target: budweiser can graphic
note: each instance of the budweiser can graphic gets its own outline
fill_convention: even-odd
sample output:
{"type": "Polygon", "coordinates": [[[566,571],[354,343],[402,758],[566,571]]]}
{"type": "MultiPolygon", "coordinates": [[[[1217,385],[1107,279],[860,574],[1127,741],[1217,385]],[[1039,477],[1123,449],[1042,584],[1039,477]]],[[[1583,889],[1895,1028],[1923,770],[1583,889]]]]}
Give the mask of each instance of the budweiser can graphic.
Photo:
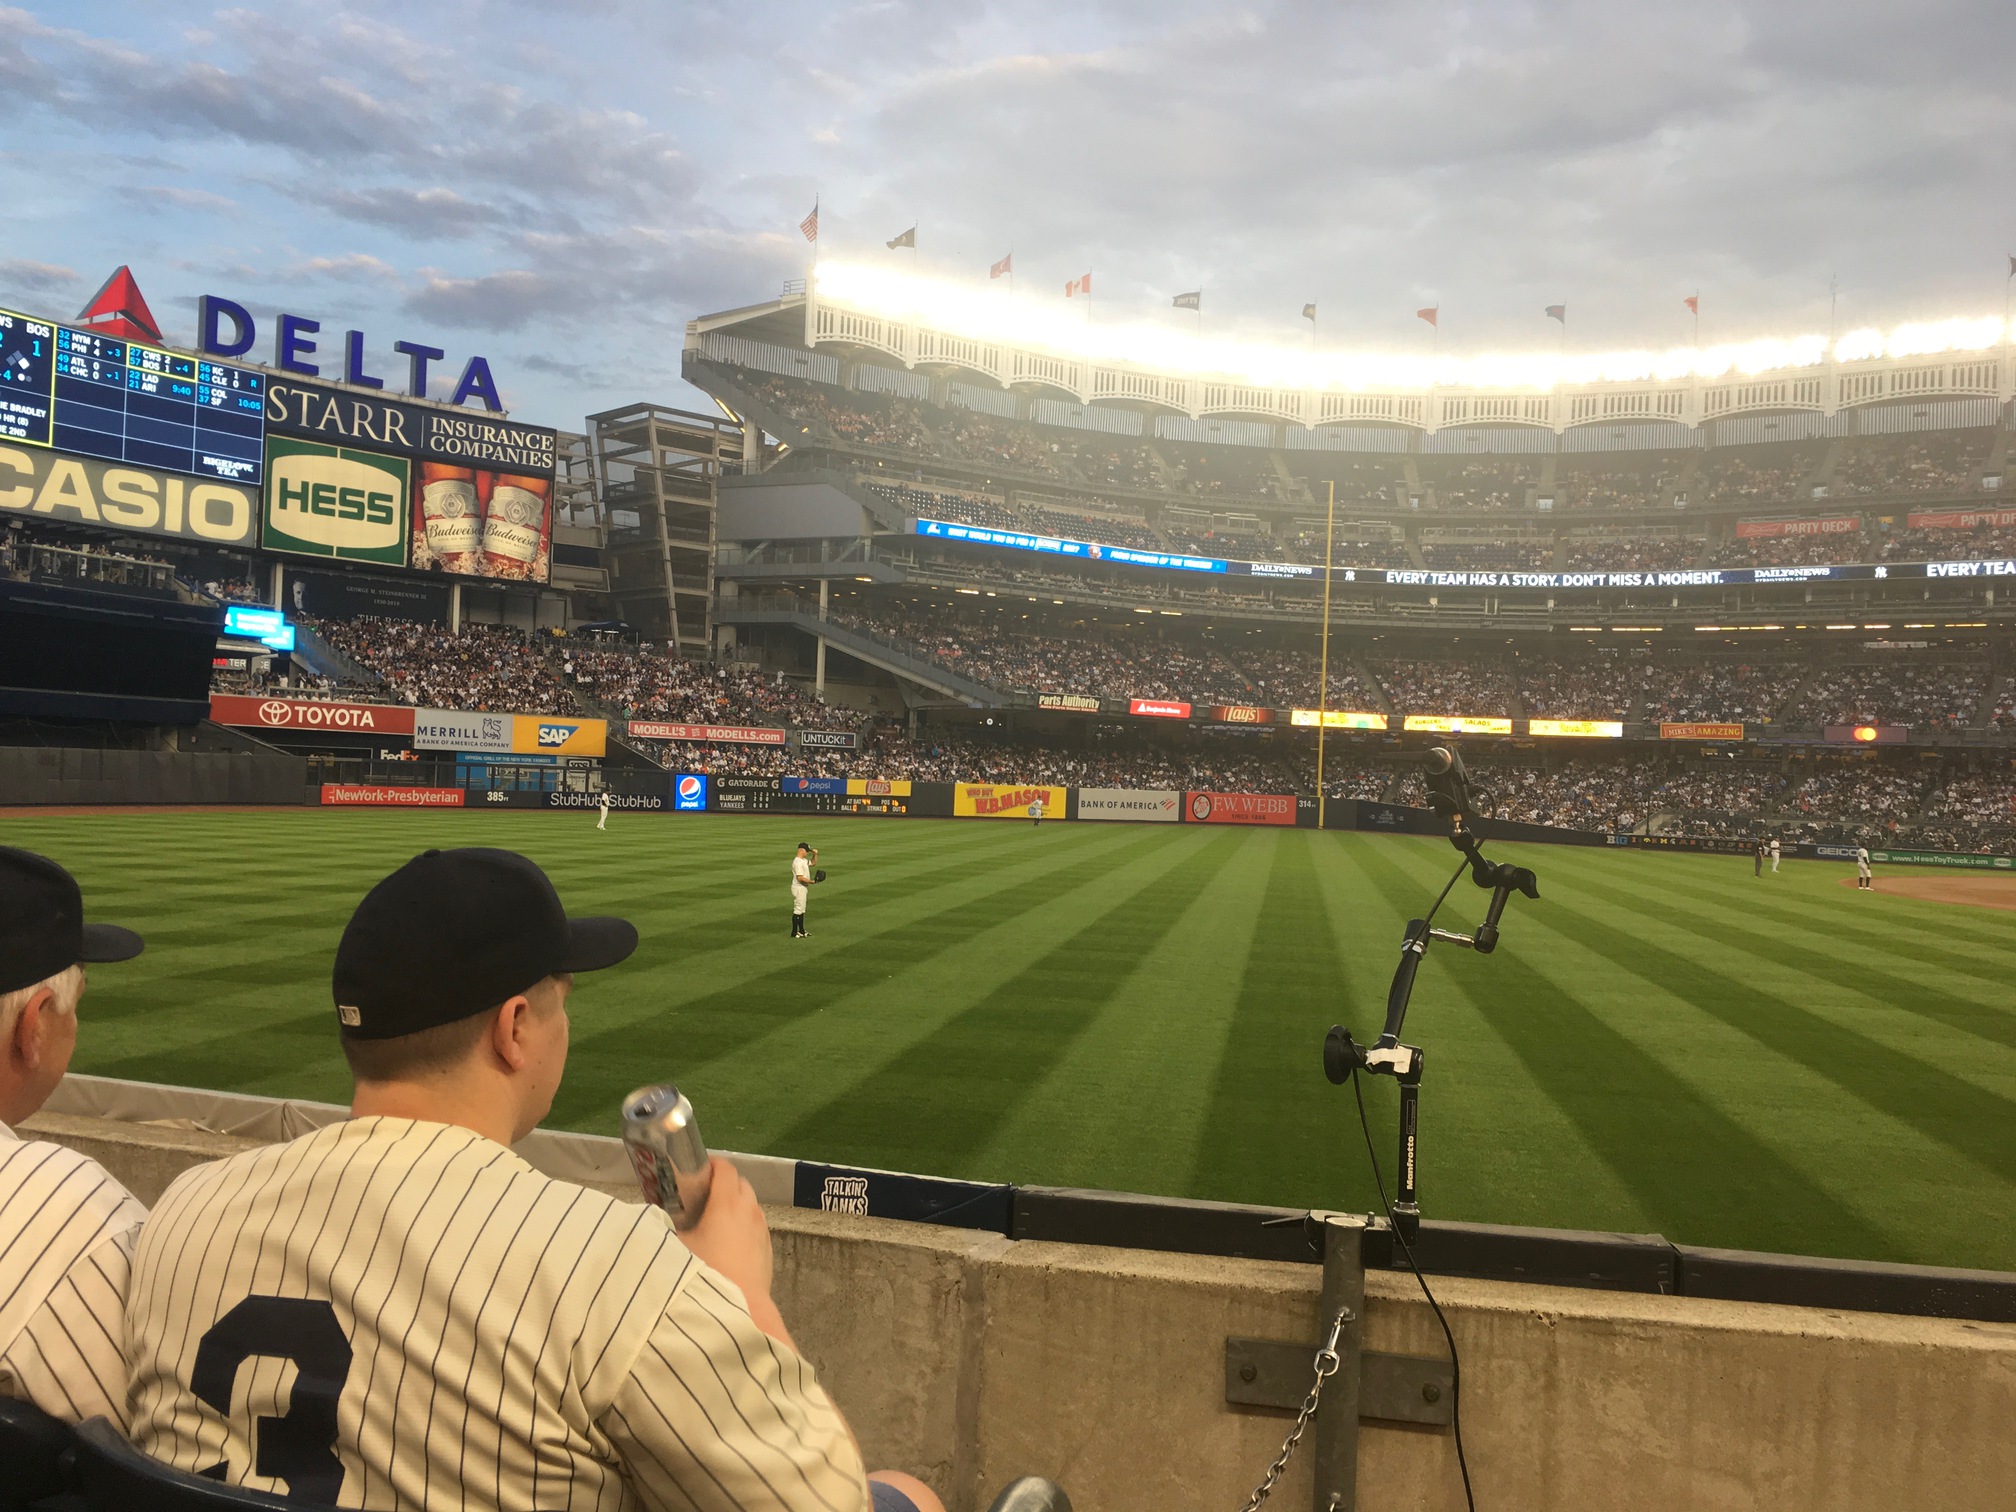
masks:
{"type": "Polygon", "coordinates": [[[527,476],[496,474],[490,484],[483,517],[481,572],[486,576],[525,579],[542,577],[543,560],[549,549],[549,507],[551,484],[549,479],[527,476]]]}
{"type": "Polygon", "coordinates": [[[479,572],[482,518],[474,470],[430,461],[420,463],[418,522],[423,545],[441,571],[470,574],[479,572]]]}
{"type": "Polygon", "coordinates": [[[677,1230],[690,1229],[704,1213],[711,1184],[711,1160],[698,1131],[692,1104],[672,1084],[654,1084],[637,1089],[624,1100],[621,1119],[622,1135],[645,1197],[670,1215],[677,1230]]]}

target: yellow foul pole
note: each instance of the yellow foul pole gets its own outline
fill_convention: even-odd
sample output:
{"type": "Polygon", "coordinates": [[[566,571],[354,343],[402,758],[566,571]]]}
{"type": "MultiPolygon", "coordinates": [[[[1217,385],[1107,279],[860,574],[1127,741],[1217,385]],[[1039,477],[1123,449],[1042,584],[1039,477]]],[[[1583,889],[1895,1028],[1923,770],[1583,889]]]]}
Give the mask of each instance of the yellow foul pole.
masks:
{"type": "Polygon", "coordinates": [[[1327,674],[1330,631],[1332,563],[1334,551],[1335,484],[1333,480],[1329,483],[1324,572],[1324,589],[1319,686],[1318,758],[1317,771],[1319,830],[1324,827],[1326,802],[1324,782],[1325,737],[1327,732],[1327,674]]]}

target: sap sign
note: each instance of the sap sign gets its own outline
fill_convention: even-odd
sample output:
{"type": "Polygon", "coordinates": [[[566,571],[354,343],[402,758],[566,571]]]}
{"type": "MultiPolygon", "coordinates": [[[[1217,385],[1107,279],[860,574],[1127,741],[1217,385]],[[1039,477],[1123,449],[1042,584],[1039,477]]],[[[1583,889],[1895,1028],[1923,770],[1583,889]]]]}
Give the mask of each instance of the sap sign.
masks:
{"type": "Polygon", "coordinates": [[[709,777],[699,774],[687,774],[677,777],[675,785],[675,809],[679,811],[704,811],[707,807],[709,777]]]}
{"type": "Polygon", "coordinates": [[[512,715],[511,751],[523,754],[551,754],[578,757],[601,757],[606,755],[607,723],[600,719],[557,719],[551,716],[527,715],[512,715]]]}
{"type": "MultiPolygon", "coordinates": [[[[255,319],[242,304],[208,294],[200,302],[199,340],[202,353],[219,357],[242,357],[253,348],[258,334],[255,319]]],[[[281,312],[275,326],[274,367],[310,377],[323,376],[317,361],[320,321],[281,312]]],[[[465,365],[450,402],[458,406],[473,398],[492,412],[503,408],[486,358],[472,355],[465,365]]],[[[408,393],[415,398],[427,398],[429,365],[446,357],[443,349],[402,340],[392,343],[392,350],[408,358],[409,368],[408,393]]],[[[343,382],[362,388],[383,389],[386,380],[365,371],[364,333],[355,329],[345,332],[340,378],[343,382]]]]}

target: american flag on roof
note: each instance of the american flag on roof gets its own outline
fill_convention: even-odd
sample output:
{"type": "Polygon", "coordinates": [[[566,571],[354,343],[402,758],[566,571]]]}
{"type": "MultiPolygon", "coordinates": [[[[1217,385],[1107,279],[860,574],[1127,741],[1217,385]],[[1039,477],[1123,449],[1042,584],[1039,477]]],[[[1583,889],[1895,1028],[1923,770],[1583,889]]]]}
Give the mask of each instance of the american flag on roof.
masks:
{"type": "Polygon", "coordinates": [[[816,200],[813,209],[799,224],[799,228],[808,241],[816,242],[818,238],[819,224],[819,207],[816,200]]]}

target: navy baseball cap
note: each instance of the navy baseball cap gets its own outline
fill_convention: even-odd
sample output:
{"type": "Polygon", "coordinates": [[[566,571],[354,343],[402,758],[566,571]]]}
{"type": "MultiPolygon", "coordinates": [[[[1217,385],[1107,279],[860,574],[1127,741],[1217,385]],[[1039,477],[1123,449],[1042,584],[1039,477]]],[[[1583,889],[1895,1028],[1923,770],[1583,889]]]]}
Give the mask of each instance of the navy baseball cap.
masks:
{"type": "Polygon", "coordinates": [[[140,935],[115,925],[84,923],[80,885],[61,865],[45,857],[22,849],[0,846],[0,994],[40,983],[80,963],[111,963],[137,957],[145,947],[140,935]]]}
{"type": "Polygon", "coordinates": [[[339,941],[331,981],[341,1032],[348,1038],[370,1040],[400,1037],[487,1011],[552,975],[596,970],[616,965],[632,954],[639,940],[633,924],[615,917],[567,917],[552,883],[535,863],[521,855],[496,848],[425,851],[376,885],[359,904],[339,941]]]}

